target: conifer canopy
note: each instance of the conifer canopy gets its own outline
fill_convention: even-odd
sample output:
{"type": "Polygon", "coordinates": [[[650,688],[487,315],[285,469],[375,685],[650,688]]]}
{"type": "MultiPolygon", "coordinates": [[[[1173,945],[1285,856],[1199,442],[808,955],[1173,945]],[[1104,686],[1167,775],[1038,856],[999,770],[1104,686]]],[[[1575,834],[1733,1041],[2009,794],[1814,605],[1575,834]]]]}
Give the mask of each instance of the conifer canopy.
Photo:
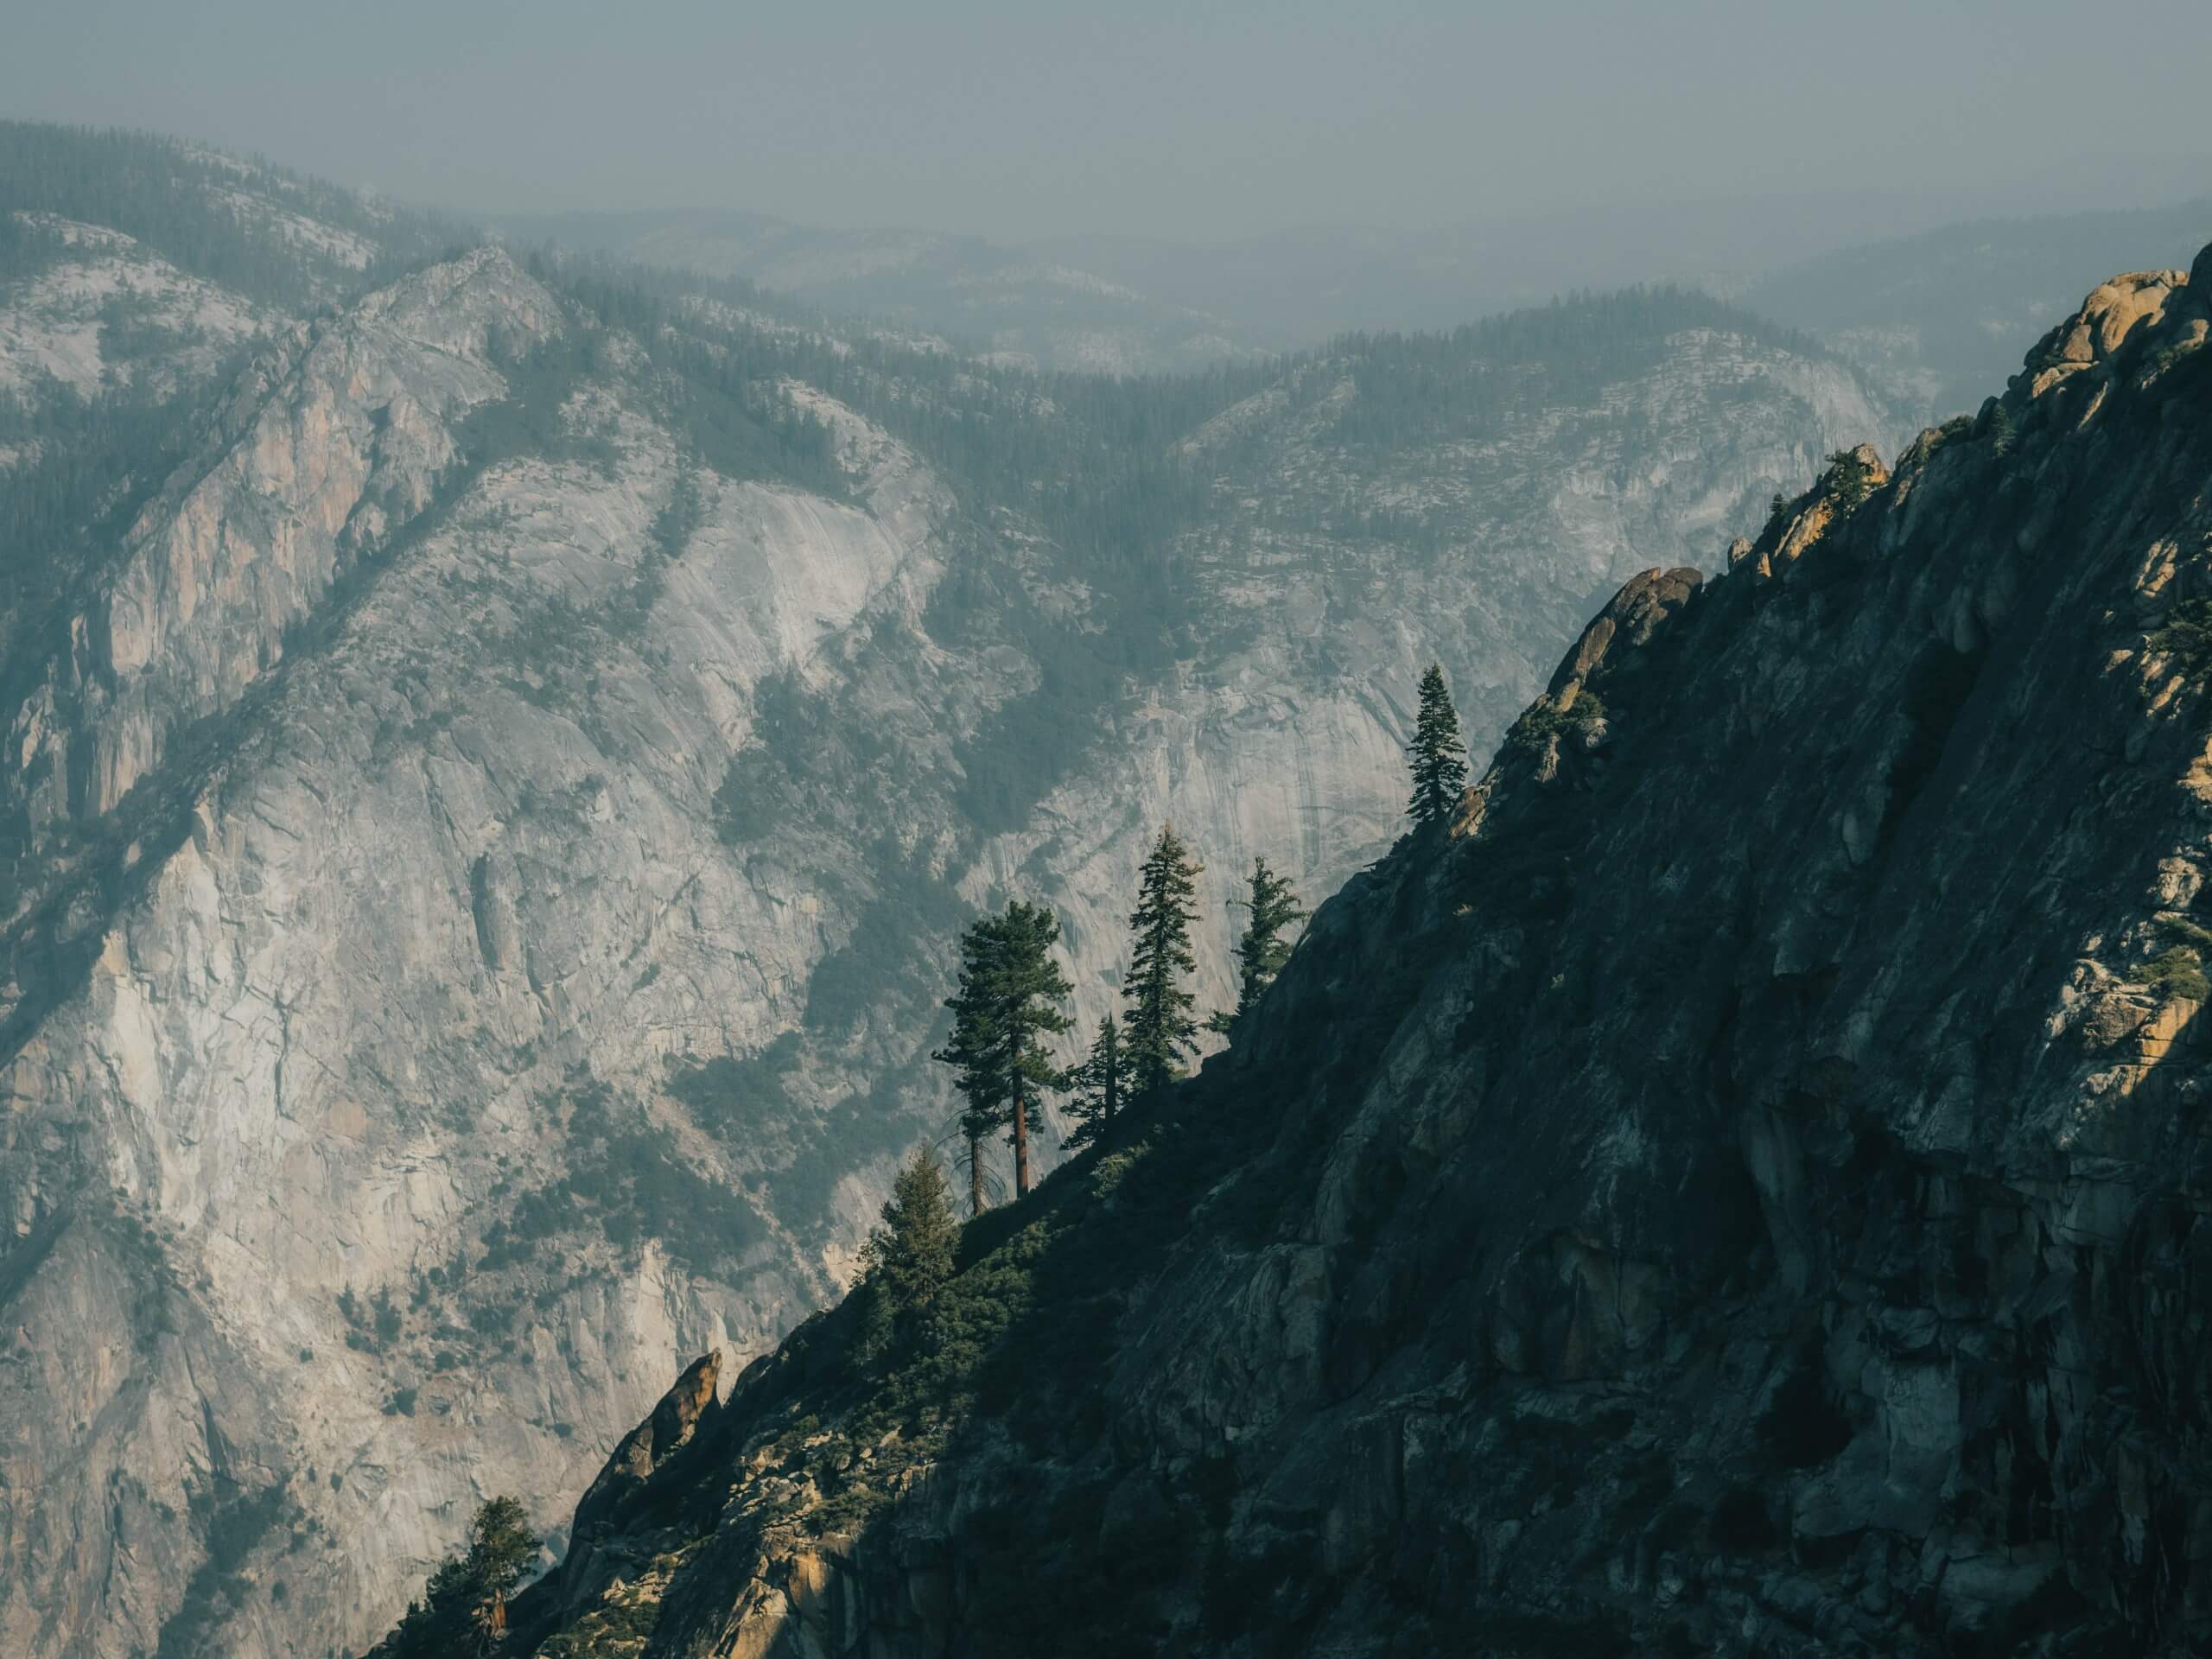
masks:
{"type": "Polygon", "coordinates": [[[1288,879],[1268,868],[1263,856],[1255,856],[1246,897],[1231,904],[1242,904],[1248,911],[1248,922],[1237,945],[1238,995],[1235,1010],[1214,1014],[1208,1022],[1211,1029],[1230,1035],[1289,959],[1294,944],[1282,933],[1306,915],[1288,879]]]}
{"type": "Polygon", "coordinates": [[[423,1599],[411,1604],[380,1652],[391,1659],[472,1659],[502,1649],[506,1602],[540,1551],[541,1541],[529,1526],[527,1512],[517,1498],[502,1495],[482,1503],[473,1518],[467,1551],[447,1558],[429,1575],[423,1599]]]}
{"type": "Polygon", "coordinates": [[[1107,1014],[1085,1059],[1069,1072],[1065,1084],[1073,1095],[1067,1111],[1076,1124],[1066,1138],[1067,1147],[1078,1150],[1102,1139],[1108,1132],[1127,1094],[1128,1059],[1116,1015],[1107,1014]]]}
{"type": "Polygon", "coordinates": [[[1198,1025],[1192,1014],[1195,1000],[1183,982],[1197,967],[1189,930],[1196,914],[1196,879],[1202,870],[1169,823],[1141,868],[1139,901],[1130,918],[1133,959],[1122,988],[1126,1016],[1124,1035],[1134,1093],[1146,1096],[1183,1075],[1183,1057],[1194,1051],[1198,1025]]]}
{"type": "Polygon", "coordinates": [[[1048,908],[1014,899],[1003,914],[980,918],[963,933],[958,988],[945,1005],[955,1016],[951,1038],[932,1058],[956,1067],[956,1086],[966,1099],[961,1126],[969,1141],[971,1211],[982,1210],[981,1144],[993,1133],[1004,1129],[1014,1151],[1017,1194],[1032,1190],[1029,1141],[1033,1109],[1043,1090],[1058,1086],[1062,1076],[1047,1054],[1044,1040],[1068,1030],[1070,1022],[1061,1008],[1072,989],[1050,952],[1060,936],[1058,924],[1048,908]]]}
{"type": "Polygon", "coordinates": [[[911,1338],[916,1321],[952,1274],[960,1224],[953,1212],[944,1166],[926,1145],[906,1160],[894,1181],[892,1194],[881,1207],[880,1224],[872,1229],[861,1250],[861,1263],[870,1288],[869,1318],[873,1346],[883,1348],[911,1338]]]}
{"type": "Polygon", "coordinates": [[[1440,664],[1431,664],[1420,682],[1418,715],[1414,739],[1408,747],[1413,781],[1413,795],[1408,807],[1417,830],[1450,821],[1465,785],[1467,770],[1459,719],[1440,664]]]}

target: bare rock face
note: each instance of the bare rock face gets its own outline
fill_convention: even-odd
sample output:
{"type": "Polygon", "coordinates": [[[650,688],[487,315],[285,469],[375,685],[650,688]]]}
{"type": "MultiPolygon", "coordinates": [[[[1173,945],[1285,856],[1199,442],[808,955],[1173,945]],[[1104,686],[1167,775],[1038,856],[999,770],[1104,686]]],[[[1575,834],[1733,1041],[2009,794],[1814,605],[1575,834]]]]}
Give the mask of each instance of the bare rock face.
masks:
{"type": "MultiPolygon", "coordinates": [[[[281,320],[251,299],[186,272],[117,230],[19,211],[16,216],[25,230],[58,242],[68,255],[13,288],[0,302],[0,393],[36,404],[59,389],[84,397],[150,378],[157,392],[172,387],[177,379],[213,370],[225,349],[269,330],[281,320]],[[152,360],[137,358],[115,336],[126,319],[174,338],[152,360]]],[[[0,447],[0,472],[22,460],[0,447]]]]}
{"type": "Polygon", "coordinates": [[[337,582],[423,511],[458,455],[452,429],[470,409],[504,395],[506,385],[487,354],[495,333],[526,348],[553,328],[553,301],[500,253],[486,250],[454,266],[437,267],[374,297],[338,326],[295,328],[244,389],[207,467],[182,473],[146,512],[79,632],[78,649],[14,718],[15,778],[36,780],[27,810],[35,831],[70,817],[107,813],[162,757],[172,731],[224,711],[283,658],[284,636],[320,605],[337,582]]]}
{"type": "Polygon", "coordinates": [[[2156,326],[2164,316],[2170,299],[2187,284],[2187,276],[2177,270],[2123,275],[2092,291],[2075,316],[2054,333],[2049,350],[2061,365],[2084,366],[2112,359],[2122,349],[2131,334],[2140,326],[2156,326]]]}
{"type": "Polygon", "coordinates": [[[1471,795],[1453,836],[1412,839],[1331,900],[1235,1050],[971,1240],[944,1313],[981,1344],[870,1361],[845,1308],[741,1376],[714,1431],[654,1476],[658,1510],[628,1541],[656,1569],[589,1606],[532,1609],[526,1646],[571,1653],[620,1619],[648,1656],[1012,1656],[1045,1645],[1236,1655],[1573,1652],[2190,1654],[2212,1640],[2203,1205],[2206,810],[2212,803],[2212,369],[2196,299],[2165,276],[2101,289],[2055,338],[2089,343],[2070,374],[2032,373],[1975,422],[1926,435],[1863,495],[1849,477],[1775,520],[1724,579],[1650,571],[1592,624],[1471,795]],[[1605,741],[1580,750],[1557,740],[1586,700],[1603,703],[1605,741]]]}
{"type": "Polygon", "coordinates": [[[1643,647],[1665,619],[1690,601],[1702,583],[1701,573],[1693,569],[1680,568],[1670,570],[1649,570],[1630,580],[1588,626],[1553,677],[1546,695],[1571,701],[1571,694],[1606,662],[1617,642],[1624,651],[1643,647]]]}
{"type": "MultiPolygon", "coordinates": [[[[521,461],[474,479],[311,662],[296,663],[211,778],[195,779],[178,845],[144,870],[136,899],[103,933],[79,991],[42,1014],[5,1067],[11,1154],[0,1185],[22,1239],[54,1238],[14,1301],[22,1340],[52,1368],[20,1405],[26,1491],[49,1514],[75,1502],[110,1549],[174,1533],[160,1515],[245,1512],[246,1546],[286,1552],[228,1617],[231,1652],[291,1652],[301,1630],[351,1629],[404,1592],[466,1522],[473,1491],[579,1479],[659,1389],[671,1351],[760,1348],[831,1282],[816,1262],[776,1244],[728,1157],[607,1121],[596,1077],[665,1079],[671,1056],[765,1028],[823,949],[817,911],[747,879],[714,840],[712,798],[730,746],[720,721],[779,649],[898,591],[928,518],[891,479],[882,517],[748,486],[707,487],[688,569],[667,582],[668,642],[690,671],[658,679],[643,633],[604,654],[588,734],[569,687],[521,647],[566,591],[601,609],[627,595],[676,467],[667,435],[636,427],[620,474],[521,461]],[[537,1248],[607,1204],[644,1236],[537,1248]],[[491,1189],[526,1198],[529,1231],[501,1257],[486,1208],[491,1189]],[[92,1403],[30,1439],[46,1393],[92,1403]],[[591,1207],[565,1179],[589,1164],[601,1172],[591,1207]],[[685,1186],[693,1158],[728,1185],[685,1186]],[[664,1241],[679,1212],[693,1224],[689,1245],[664,1241]]],[[[67,1612],[82,1552],[35,1550],[19,1532],[11,1617],[99,1652],[145,1645],[207,1598],[188,1535],[124,1563],[148,1587],[93,1624],[67,1612]]]]}
{"type": "Polygon", "coordinates": [[[703,1423],[709,1422],[718,1405],[717,1389],[721,1357],[718,1350],[693,1361],[646,1420],[619,1443],[578,1507],[572,1535],[582,1541],[618,1520],[624,1500],[640,1491],[652,1474],[665,1465],[703,1423]]]}

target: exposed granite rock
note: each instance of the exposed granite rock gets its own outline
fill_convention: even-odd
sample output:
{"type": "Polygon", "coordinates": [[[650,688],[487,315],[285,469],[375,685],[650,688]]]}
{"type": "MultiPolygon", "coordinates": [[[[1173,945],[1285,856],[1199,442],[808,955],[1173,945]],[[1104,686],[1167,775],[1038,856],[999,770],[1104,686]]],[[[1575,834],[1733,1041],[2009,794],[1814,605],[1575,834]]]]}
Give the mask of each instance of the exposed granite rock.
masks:
{"type": "Polygon", "coordinates": [[[1569,707],[1575,693],[1606,660],[1617,640],[1624,651],[1642,648],[1665,619],[1692,599],[1704,579],[1696,569],[1679,568],[1670,570],[1649,570],[1630,580],[1592,621],[1553,676],[1545,695],[1569,707]]]}
{"type": "Polygon", "coordinates": [[[226,348],[264,332],[277,320],[247,297],[186,273],[118,232],[38,213],[16,215],[34,232],[56,239],[70,252],[24,281],[0,291],[0,394],[37,405],[61,390],[84,397],[150,376],[157,392],[213,368],[226,348]],[[104,310],[127,307],[143,323],[189,343],[138,359],[118,347],[104,310]]]}
{"type": "Polygon", "coordinates": [[[520,347],[540,341],[553,327],[553,299],[498,251],[486,250],[374,295],[336,326],[296,325],[241,390],[206,465],[184,471],[146,512],[76,637],[73,656],[54,665],[47,688],[15,715],[10,781],[29,791],[26,810],[36,833],[72,817],[105,814],[160,760],[173,730],[227,709],[283,657],[285,633],[316,607],[335,582],[423,511],[458,454],[452,427],[468,410],[505,394],[487,341],[501,330],[520,347]]]}
{"type": "Polygon", "coordinates": [[[718,1350],[700,1357],[687,1369],[648,1418],[619,1443],[577,1508],[572,1536],[581,1541],[618,1521],[624,1500],[641,1489],[650,1476],[686,1444],[702,1424],[710,1422],[719,1403],[716,1393],[721,1357],[718,1350]]]}

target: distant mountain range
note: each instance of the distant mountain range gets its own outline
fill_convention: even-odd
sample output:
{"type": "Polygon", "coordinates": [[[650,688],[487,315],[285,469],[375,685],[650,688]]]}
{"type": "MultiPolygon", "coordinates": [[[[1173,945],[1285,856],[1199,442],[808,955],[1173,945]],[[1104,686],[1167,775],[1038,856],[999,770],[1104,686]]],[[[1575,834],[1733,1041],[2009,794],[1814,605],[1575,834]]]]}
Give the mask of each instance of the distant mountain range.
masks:
{"type": "Polygon", "coordinates": [[[1836,251],[1777,270],[1744,287],[1735,297],[1749,308],[1813,332],[1885,379],[1897,394],[1936,418],[1970,409],[2005,384],[2029,344],[2062,319],[2089,288],[2120,269],[2188,269],[2196,251],[2212,236],[2212,195],[2172,207],[1981,220],[1836,251]]]}
{"type": "Polygon", "coordinates": [[[1662,207],[1411,232],[1351,228],[1300,229],[1212,245],[1109,236],[1063,238],[1019,246],[918,231],[820,229],[753,213],[656,212],[499,219],[494,227],[515,237],[747,281],[827,309],[880,317],[1039,368],[1158,373],[1319,344],[1346,330],[1440,329],[1568,292],[1659,281],[1698,286],[1818,335],[1879,373],[1901,397],[1937,416],[1999,383],[2030,343],[2102,275],[2143,260],[2183,264],[2212,230],[2212,196],[2170,206],[1925,224],[1941,201],[1900,208],[1879,197],[1857,196],[1662,207]],[[1881,233],[1901,219],[1923,220],[1906,235],[1881,233]]]}
{"type": "Polygon", "coordinates": [[[517,240],[600,252],[639,263],[744,280],[834,313],[865,315],[957,340],[963,349],[1006,365],[1125,375],[1192,371],[1217,362],[1273,354],[1304,342],[1291,331],[1204,308],[1178,304],[1047,253],[925,232],[823,230],[749,213],[590,213],[494,220],[493,228],[517,240]]]}

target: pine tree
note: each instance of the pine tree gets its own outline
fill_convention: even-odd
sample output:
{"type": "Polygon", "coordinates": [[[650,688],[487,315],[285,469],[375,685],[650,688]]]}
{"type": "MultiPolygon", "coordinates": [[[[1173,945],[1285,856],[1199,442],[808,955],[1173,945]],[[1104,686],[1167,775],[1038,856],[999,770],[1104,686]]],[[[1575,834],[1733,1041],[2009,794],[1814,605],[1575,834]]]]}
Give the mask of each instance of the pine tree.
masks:
{"type": "Polygon", "coordinates": [[[982,918],[968,929],[961,942],[963,962],[957,994],[945,1003],[954,1014],[953,1037],[933,1058],[957,1067],[956,1084],[968,1102],[961,1123],[969,1143],[971,1213],[982,1210],[982,1141],[996,1130],[1005,1129],[1014,1147],[1017,1195],[1026,1195],[1032,1188],[1029,1133],[1032,1109],[1041,1090],[1057,1084],[1060,1077],[1043,1047],[1042,1039],[1065,1032],[1070,1023],[1060,1007],[1072,989],[1049,954],[1060,930],[1048,909],[1016,900],[1001,916],[982,918]]]}
{"type": "Polygon", "coordinates": [[[1990,413],[1988,429],[1993,441],[1993,454],[2002,459],[2012,452],[2017,441],[2017,424],[2010,411],[2001,401],[1993,400],[1990,413]]]}
{"type": "Polygon", "coordinates": [[[1160,838],[1141,869],[1139,901],[1130,918],[1133,943],[1131,965],[1122,988],[1127,1014],[1125,1040],[1133,1092],[1147,1096],[1183,1074],[1182,1056],[1193,1050],[1197,1025],[1190,1014],[1195,1000],[1183,987],[1183,977],[1196,969],[1189,929],[1195,916],[1196,877],[1201,870],[1170,824],[1164,826],[1160,838]]]}
{"type": "Polygon", "coordinates": [[[1821,481],[1834,503],[1836,512],[1848,516],[1866,500],[1873,490],[1873,465],[1853,448],[1832,452],[1821,481]]]}
{"type": "Polygon", "coordinates": [[[1017,1195],[1026,1195],[1033,1187],[1029,1142],[1030,1110],[1044,1090],[1058,1087],[1060,1074],[1044,1047],[1044,1039],[1066,1033],[1072,1023],[1061,1009],[1073,988],[1049,953],[1059,937],[1059,923],[1046,907],[1013,901],[1001,921],[1001,954],[997,990],[1001,1001],[1009,1110],[1008,1135],[1014,1151],[1017,1195]]]}
{"type": "Polygon", "coordinates": [[[991,1135],[1007,1123],[1007,1115],[999,1111],[984,1109],[971,1103],[962,1113],[960,1123],[966,1147],[962,1160],[969,1179],[971,1218],[1003,1197],[1002,1180],[995,1172],[987,1172],[985,1147],[991,1135]],[[987,1197],[987,1181],[991,1190],[987,1197]]]}
{"type": "Polygon", "coordinates": [[[969,1177],[970,1217],[980,1215],[984,1208],[982,1145],[1006,1119],[1006,1087],[998,1060],[1003,1040],[997,1022],[999,1009],[990,985],[996,966],[995,918],[984,918],[971,925],[961,939],[962,963],[956,993],[944,1002],[955,1017],[951,1036],[944,1048],[933,1052],[932,1058],[956,1067],[955,1086],[965,1100],[959,1124],[967,1146],[964,1160],[969,1177]]]}
{"type": "Polygon", "coordinates": [[[527,1512],[517,1498],[505,1496],[490,1498],[478,1509],[472,1525],[468,1560],[482,1596],[478,1626],[495,1640],[505,1632],[505,1602],[519,1583],[524,1571],[537,1557],[542,1542],[529,1527],[527,1512]]]}
{"type": "Polygon", "coordinates": [[[429,1576],[422,1601],[411,1603],[385,1651],[394,1659],[471,1659],[497,1652],[505,1635],[506,1602],[541,1548],[518,1499],[499,1496],[480,1504],[473,1519],[468,1548],[461,1555],[447,1557],[429,1576]]]}
{"type": "Polygon", "coordinates": [[[988,1152],[986,1144],[998,1125],[979,1125],[964,1103],[954,1114],[949,1129],[938,1137],[936,1145],[950,1148],[947,1160],[950,1174],[967,1191],[971,1217],[1002,1200],[1004,1184],[988,1152]]]}
{"type": "Polygon", "coordinates": [[[953,1213],[944,1166],[929,1147],[918,1148],[904,1164],[880,1211],[881,1224],[872,1230],[862,1247],[860,1259],[870,1288],[868,1315],[873,1346],[880,1351],[910,1336],[917,1319],[951,1275],[959,1224],[953,1213]]]}
{"type": "Polygon", "coordinates": [[[1237,1005],[1232,1013],[1216,1012],[1209,1020],[1209,1028],[1226,1035],[1232,1033],[1288,960],[1294,946],[1281,935],[1308,913],[1300,903],[1288,879],[1270,870],[1262,857],[1255,856],[1247,897],[1239,902],[1249,910],[1249,920],[1236,950],[1239,975],[1237,1005]]]}
{"type": "Polygon", "coordinates": [[[1467,771],[1459,720],[1440,664],[1432,664],[1420,683],[1418,715],[1414,741],[1408,747],[1414,787],[1409,810],[1418,830],[1449,821],[1462,791],[1467,771]]]}
{"type": "Polygon", "coordinates": [[[1077,1123],[1065,1140],[1069,1147],[1079,1149],[1100,1140],[1109,1130],[1127,1090],[1128,1060],[1118,1022],[1112,1014],[1107,1014],[1084,1061],[1071,1070],[1065,1081],[1073,1096],[1069,1110],[1077,1123]]]}

